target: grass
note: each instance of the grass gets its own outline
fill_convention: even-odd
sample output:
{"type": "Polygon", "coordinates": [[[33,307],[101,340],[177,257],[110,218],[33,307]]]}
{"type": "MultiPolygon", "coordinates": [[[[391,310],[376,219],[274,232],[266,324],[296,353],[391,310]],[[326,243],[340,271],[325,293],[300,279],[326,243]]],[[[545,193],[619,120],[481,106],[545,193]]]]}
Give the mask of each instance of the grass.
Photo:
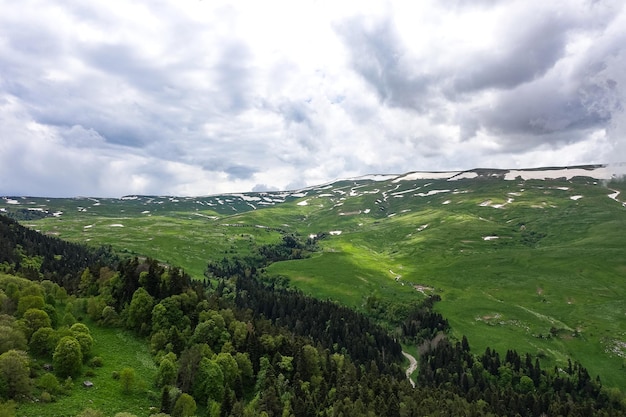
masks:
{"type": "Polygon", "coordinates": [[[36,227],[44,233],[52,233],[62,238],[89,244],[110,245],[123,254],[147,256],[175,265],[182,266],[192,277],[201,278],[210,259],[216,259],[236,253],[241,254],[250,253],[254,246],[276,241],[280,238],[280,234],[276,231],[254,227],[254,225],[238,227],[196,216],[168,216],[95,218],[86,223],[85,219],[79,216],[72,217],[68,216],[62,219],[50,218],[37,221],[36,227]]]}
{"type": "MultiPolygon", "coordinates": [[[[312,191],[305,197],[260,210],[230,209],[227,204],[199,209],[192,200],[155,205],[137,200],[105,202],[84,212],[76,208],[90,203],[84,200],[33,200],[34,205],[45,204],[52,210],[64,210],[62,217],[23,222],[38,229],[77,241],[111,245],[121,251],[146,255],[181,266],[196,277],[201,277],[208,260],[250,252],[256,245],[280,240],[279,229],[302,236],[332,231],[342,231],[319,242],[322,251],[308,259],[275,263],[267,269],[268,273],[288,276],[293,285],[319,298],[329,298],[361,310],[368,296],[380,297],[392,303],[411,303],[424,297],[411,284],[433,287],[443,300],[435,306],[450,322],[454,336],[466,335],[473,350],[480,353],[488,346],[503,352],[513,348],[523,353],[541,354],[544,366],[562,365],[570,358],[580,361],[594,375],[599,374],[605,384],[626,390],[625,351],[615,348],[626,341],[626,262],[625,207],[607,197],[612,191],[588,178],[569,181],[502,181],[481,179],[460,181],[424,180],[401,182],[348,182],[312,191]],[[428,195],[429,190],[447,190],[428,195]],[[493,240],[485,240],[485,236],[499,236],[493,240]],[[110,227],[118,222],[125,227],[110,227]]],[[[612,183],[609,188],[626,190],[626,184],[612,183]]]]}
{"type": "Polygon", "coordinates": [[[88,377],[84,375],[88,369],[93,369],[83,365],[83,374],[80,378],[75,378],[70,395],[56,397],[58,401],[46,404],[38,403],[24,403],[19,406],[17,415],[26,417],[75,416],[86,408],[91,408],[103,412],[105,416],[112,416],[119,412],[125,411],[139,416],[147,416],[151,414],[150,407],[159,407],[160,397],[160,392],[156,392],[152,385],[156,372],[156,368],[151,358],[145,341],[137,338],[133,334],[120,329],[99,327],[88,323],[94,341],[93,356],[100,356],[103,360],[103,366],[94,369],[95,375],[88,377]],[[135,370],[136,377],[134,387],[130,393],[123,393],[120,381],[113,378],[113,373],[118,372],[127,366],[135,370]],[[95,385],[91,388],[82,387],[82,380],[90,380],[95,385]]]}

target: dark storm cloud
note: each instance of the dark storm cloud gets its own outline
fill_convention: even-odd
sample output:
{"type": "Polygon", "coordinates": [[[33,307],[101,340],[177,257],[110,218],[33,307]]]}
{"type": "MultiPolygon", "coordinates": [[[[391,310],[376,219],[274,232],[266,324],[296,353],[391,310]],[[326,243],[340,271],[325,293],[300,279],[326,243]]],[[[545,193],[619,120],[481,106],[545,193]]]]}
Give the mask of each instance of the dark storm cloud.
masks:
{"type": "Polygon", "coordinates": [[[489,50],[472,57],[472,62],[456,74],[453,75],[454,79],[453,83],[455,92],[466,93],[488,88],[509,89],[524,83],[530,82],[544,75],[563,56],[567,42],[568,29],[567,24],[557,13],[551,13],[547,16],[540,16],[530,22],[522,21],[517,29],[503,35],[503,44],[493,50],[489,50]]]}
{"type": "Polygon", "coordinates": [[[429,91],[436,81],[435,77],[421,72],[419,67],[411,67],[406,61],[406,51],[402,41],[396,32],[392,21],[386,18],[372,22],[362,18],[354,18],[336,26],[336,30],[348,47],[352,65],[355,71],[365,79],[376,91],[380,99],[385,105],[421,109],[425,109],[429,91]]]}
{"type": "MultiPolygon", "coordinates": [[[[554,80],[547,80],[533,84],[529,84],[510,92],[501,95],[495,104],[497,111],[485,112],[482,118],[485,127],[499,134],[528,134],[532,137],[557,134],[557,137],[605,125],[610,122],[613,113],[619,109],[619,99],[610,83],[593,83],[588,79],[576,80],[579,85],[570,91],[560,91],[551,87],[554,80]]],[[[575,135],[571,139],[579,139],[575,135]]]]}
{"type": "MultiPolygon", "coordinates": [[[[489,44],[470,45],[475,49],[438,51],[434,49],[419,52],[412,51],[409,42],[400,38],[388,16],[381,17],[377,20],[354,18],[336,26],[339,35],[349,50],[352,69],[374,89],[385,106],[405,108],[434,122],[457,124],[460,139],[468,140],[481,131],[495,137],[499,150],[521,152],[543,144],[584,141],[593,130],[606,128],[622,107],[620,92],[615,81],[603,76],[605,55],[624,52],[619,35],[601,39],[605,53],[589,53],[577,60],[572,59],[571,43],[583,38],[600,39],[611,25],[621,6],[608,4],[602,7],[587,3],[581,9],[553,7],[539,9],[511,7],[519,12],[497,23],[489,44]],[[455,58],[444,64],[425,65],[434,58],[423,53],[430,53],[436,56],[438,52],[448,53],[455,58]]],[[[502,7],[501,3],[487,1],[475,6],[483,10],[493,7],[502,7]]],[[[475,7],[472,3],[460,1],[457,6],[465,12],[475,7]]]]}
{"type": "Polygon", "coordinates": [[[248,179],[252,178],[255,173],[259,170],[252,167],[238,165],[234,165],[226,167],[224,170],[228,175],[234,178],[239,179],[248,179]]]}

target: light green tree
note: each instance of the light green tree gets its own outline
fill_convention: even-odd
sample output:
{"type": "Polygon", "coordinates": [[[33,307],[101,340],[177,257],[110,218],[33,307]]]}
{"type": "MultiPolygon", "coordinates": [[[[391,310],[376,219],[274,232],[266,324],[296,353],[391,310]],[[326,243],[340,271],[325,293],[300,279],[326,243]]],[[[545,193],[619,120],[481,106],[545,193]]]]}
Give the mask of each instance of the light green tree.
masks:
{"type": "Polygon", "coordinates": [[[156,380],[156,384],[158,387],[162,387],[166,385],[172,385],[175,383],[177,375],[177,370],[175,364],[167,356],[161,360],[157,373],[156,380]]]}
{"type": "Polygon", "coordinates": [[[0,355],[0,386],[5,392],[0,394],[0,396],[11,399],[16,399],[30,395],[31,389],[29,359],[27,353],[23,351],[14,350],[10,350],[0,355]]]}
{"type": "Polygon", "coordinates": [[[90,357],[93,344],[93,338],[89,334],[83,333],[75,333],[74,337],[80,345],[83,358],[83,361],[85,361],[90,357]]]}
{"type": "Polygon", "coordinates": [[[47,313],[43,310],[34,308],[29,308],[24,314],[22,319],[24,324],[27,339],[30,339],[33,333],[41,328],[51,327],[51,321],[47,313]]]}
{"type": "Polygon", "coordinates": [[[140,287],[140,288],[136,290],[133,296],[127,312],[127,324],[129,328],[145,333],[150,329],[149,325],[154,304],[154,299],[145,289],[140,287]]]}
{"type": "Polygon", "coordinates": [[[239,375],[239,368],[237,362],[233,356],[229,353],[219,353],[215,359],[215,360],[220,367],[224,376],[224,383],[231,388],[234,388],[237,379],[239,375]]]}
{"type": "Polygon", "coordinates": [[[71,325],[70,330],[73,334],[80,333],[88,334],[89,335],[91,334],[89,328],[85,324],[81,323],[75,323],[71,325]]]}
{"type": "Polygon", "coordinates": [[[197,407],[196,403],[193,397],[186,393],[184,393],[179,396],[174,405],[172,412],[172,417],[189,417],[194,415],[197,407]]]}
{"type": "Polygon", "coordinates": [[[81,370],[83,357],[80,344],[74,337],[66,336],[60,340],[55,349],[53,356],[53,362],[55,371],[60,377],[75,376],[79,374],[81,370]]]}
{"type": "Polygon", "coordinates": [[[254,383],[253,372],[253,366],[248,354],[249,353],[245,353],[237,352],[234,357],[238,365],[238,368],[244,385],[249,386],[254,383]]]}
{"type": "Polygon", "coordinates": [[[131,367],[125,367],[120,371],[119,375],[123,393],[128,394],[133,390],[135,384],[136,376],[135,370],[131,367]]]}
{"type": "Polygon", "coordinates": [[[33,295],[22,295],[19,299],[18,303],[17,312],[17,317],[22,317],[27,310],[32,308],[37,309],[43,309],[45,304],[43,296],[33,295]]]}
{"type": "Polygon", "coordinates": [[[23,332],[17,328],[15,326],[12,322],[12,317],[10,322],[12,323],[0,324],[0,354],[1,354],[10,350],[25,350],[27,342],[23,332]]]}
{"type": "Polygon", "coordinates": [[[216,361],[204,357],[200,361],[196,375],[192,386],[192,390],[195,398],[197,398],[201,404],[205,404],[209,400],[213,400],[219,403],[222,402],[224,394],[224,375],[222,369],[216,361]]]}
{"type": "Polygon", "coordinates": [[[30,340],[29,346],[30,352],[36,355],[47,356],[51,355],[54,351],[59,339],[57,331],[49,327],[42,327],[33,333],[30,340]]]}
{"type": "Polygon", "coordinates": [[[36,384],[38,388],[40,388],[46,391],[51,394],[58,394],[61,390],[61,386],[57,378],[51,373],[45,373],[38,379],[36,384]]]}

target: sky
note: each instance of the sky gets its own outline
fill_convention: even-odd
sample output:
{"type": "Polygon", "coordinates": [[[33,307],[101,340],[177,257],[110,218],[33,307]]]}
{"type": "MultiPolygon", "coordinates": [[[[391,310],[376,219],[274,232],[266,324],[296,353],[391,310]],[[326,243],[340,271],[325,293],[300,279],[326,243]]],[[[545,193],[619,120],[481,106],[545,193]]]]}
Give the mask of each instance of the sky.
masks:
{"type": "Polygon", "coordinates": [[[135,194],[192,196],[253,191],[293,190],[338,179],[373,174],[459,170],[485,167],[505,169],[626,162],[626,7],[623,0],[504,0],[337,1],[97,0],[0,0],[0,195],[118,197],[135,194]]]}

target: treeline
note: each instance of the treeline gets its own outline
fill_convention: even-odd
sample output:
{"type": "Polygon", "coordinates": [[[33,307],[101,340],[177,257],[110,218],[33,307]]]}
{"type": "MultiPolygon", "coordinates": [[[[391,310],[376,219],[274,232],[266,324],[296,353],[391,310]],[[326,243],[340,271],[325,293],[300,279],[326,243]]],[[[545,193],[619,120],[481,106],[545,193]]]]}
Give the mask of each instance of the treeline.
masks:
{"type": "Polygon", "coordinates": [[[544,415],[567,416],[617,416],[625,415],[626,406],[623,395],[616,389],[603,388],[599,377],[592,378],[587,371],[580,363],[568,361],[568,365],[564,368],[543,369],[538,358],[534,358],[528,354],[521,356],[514,350],[508,350],[502,359],[499,353],[488,348],[483,354],[476,355],[471,353],[467,339],[463,338],[462,342],[452,343],[446,339],[442,339],[426,353],[421,356],[418,381],[419,385],[439,389],[464,398],[470,403],[483,403],[495,415],[539,416],[544,415]]]}
{"type": "Polygon", "coordinates": [[[255,275],[258,268],[263,268],[274,262],[287,260],[302,259],[307,257],[317,249],[316,243],[316,239],[309,238],[303,243],[298,237],[291,234],[285,234],[280,241],[274,244],[268,244],[257,247],[253,253],[245,257],[236,256],[210,261],[207,266],[205,276],[212,278],[225,278],[255,275]]]}
{"type": "Polygon", "coordinates": [[[285,327],[298,336],[306,336],[325,348],[338,350],[349,354],[352,360],[369,368],[373,362],[379,370],[388,371],[391,365],[401,360],[401,345],[391,338],[382,328],[363,315],[353,310],[330,301],[322,301],[306,296],[298,291],[272,287],[264,284],[254,277],[241,277],[236,280],[236,291],[235,304],[237,308],[244,310],[248,309],[252,311],[255,317],[262,317],[271,320],[273,324],[285,327]]]}
{"type": "Polygon", "coordinates": [[[102,266],[113,266],[119,260],[113,253],[110,247],[93,248],[83,245],[68,242],[52,236],[47,236],[23,226],[6,216],[0,214],[0,271],[34,280],[49,280],[63,286],[68,292],[75,292],[78,288],[80,274],[86,268],[98,269],[102,266]]]}

